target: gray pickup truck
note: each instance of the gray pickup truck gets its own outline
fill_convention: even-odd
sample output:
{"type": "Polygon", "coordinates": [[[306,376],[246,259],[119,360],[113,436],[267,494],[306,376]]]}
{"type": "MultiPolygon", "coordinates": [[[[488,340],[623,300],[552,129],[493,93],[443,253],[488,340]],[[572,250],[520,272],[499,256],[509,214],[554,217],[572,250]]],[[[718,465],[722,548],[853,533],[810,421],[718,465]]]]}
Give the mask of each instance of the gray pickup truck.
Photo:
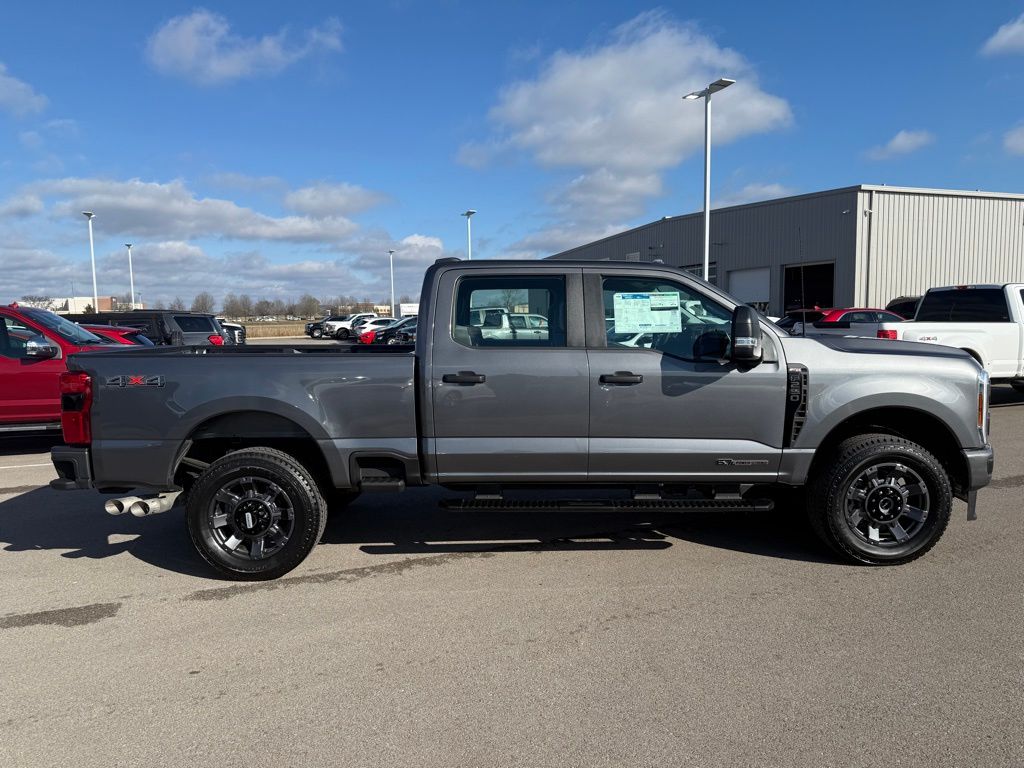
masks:
{"type": "Polygon", "coordinates": [[[659,264],[441,260],[426,270],[416,346],[297,347],[277,346],[146,348],[127,354],[99,352],[73,356],[62,381],[65,445],[52,450],[56,488],[135,494],[105,502],[108,512],[143,515],[168,509],[183,493],[188,529],[199,554],[227,578],[273,579],[298,566],[321,536],[327,513],[366,491],[395,491],[433,483],[466,493],[445,503],[467,509],[581,507],[581,500],[513,501],[502,495],[511,489],[613,489],[612,499],[584,502],[591,507],[770,511],[780,489],[804,487],[809,520],[821,538],[846,560],[875,565],[906,563],[933,547],[949,523],[953,496],[966,500],[972,517],[976,490],[990,481],[994,456],[987,442],[989,377],[969,354],[950,348],[863,338],[792,337],[722,291],[679,270],[659,264]],[[542,332],[488,334],[487,313],[473,310],[497,307],[544,319],[542,332]]]}

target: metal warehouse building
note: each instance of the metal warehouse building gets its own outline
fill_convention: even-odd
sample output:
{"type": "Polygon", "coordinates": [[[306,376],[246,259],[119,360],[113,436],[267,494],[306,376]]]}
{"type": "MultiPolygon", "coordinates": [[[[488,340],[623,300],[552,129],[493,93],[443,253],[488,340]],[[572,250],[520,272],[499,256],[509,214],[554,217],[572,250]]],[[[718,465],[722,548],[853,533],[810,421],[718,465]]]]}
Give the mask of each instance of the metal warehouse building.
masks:
{"type": "MultiPolygon", "coordinates": [[[[710,280],[742,300],[774,315],[798,307],[882,307],[895,297],[920,295],[930,287],[958,284],[1024,282],[1024,194],[997,193],[862,185],[711,210],[710,280]]],[[[604,260],[661,261],[702,274],[703,213],[662,219],[550,257],[604,260]]]]}

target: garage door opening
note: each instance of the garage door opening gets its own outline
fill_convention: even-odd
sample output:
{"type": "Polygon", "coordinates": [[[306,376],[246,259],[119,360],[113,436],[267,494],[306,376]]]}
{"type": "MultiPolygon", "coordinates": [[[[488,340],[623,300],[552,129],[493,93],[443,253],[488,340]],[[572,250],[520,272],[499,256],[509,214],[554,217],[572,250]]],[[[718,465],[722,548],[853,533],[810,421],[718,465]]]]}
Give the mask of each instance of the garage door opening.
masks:
{"type": "Polygon", "coordinates": [[[817,264],[786,266],[784,270],[783,304],[785,312],[805,308],[830,308],[834,306],[834,280],[835,264],[830,262],[817,264]]]}

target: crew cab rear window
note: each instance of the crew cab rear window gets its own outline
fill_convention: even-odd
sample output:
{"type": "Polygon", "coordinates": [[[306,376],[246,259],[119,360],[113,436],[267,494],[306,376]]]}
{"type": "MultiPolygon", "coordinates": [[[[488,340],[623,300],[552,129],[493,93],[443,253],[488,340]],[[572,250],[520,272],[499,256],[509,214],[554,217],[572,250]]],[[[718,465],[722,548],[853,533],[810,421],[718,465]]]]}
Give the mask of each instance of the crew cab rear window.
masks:
{"type": "Polygon", "coordinates": [[[174,316],[174,320],[177,324],[183,333],[205,333],[209,334],[217,332],[213,322],[212,318],[205,316],[183,315],[181,316],[174,316]]]}
{"type": "Polygon", "coordinates": [[[1010,322],[1009,312],[1004,292],[1001,288],[974,288],[932,291],[927,293],[922,299],[915,318],[916,321],[989,322],[1010,322]]]}
{"type": "Polygon", "coordinates": [[[462,345],[472,347],[566,347],[566,291],[564,278],[560,276],[525,276],[517,274],[507,276],[462,278],[457,285],[452,331],[452,339],[462,345]],[[523,315],[536,315],[540,319],[532,326],[524,322],[523,315]]]}

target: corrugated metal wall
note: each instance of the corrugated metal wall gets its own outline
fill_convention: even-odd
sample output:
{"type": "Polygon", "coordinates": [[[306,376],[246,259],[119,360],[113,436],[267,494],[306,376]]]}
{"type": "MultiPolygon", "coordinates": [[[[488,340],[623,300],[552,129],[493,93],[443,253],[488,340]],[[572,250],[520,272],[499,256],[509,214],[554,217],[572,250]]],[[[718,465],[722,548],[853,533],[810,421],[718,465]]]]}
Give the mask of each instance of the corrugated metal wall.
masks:
{"type": "MultiPolygon", "coordinates": [[[[781,314],[783,269],[786,265],[835,262],[835,300],[837,304],[852,303],[855,282],[855,260],[857,237],[857,187],[714,210],[711,217],[711,260],[717,267],[718,284],[728,289],[728,273],[733,270],[760,267],[770,267],[770,313],[781,314]]],[[[652,261],[659,258],[670,265],[685,266],[703,263],[703,217],[700,213],[661,220],[557,255],[551,258],[572,258],[652,261]]]]}
{"type": "Polygon", "coordinates": [[[919,295],[932,287],[958,284],[1024,282],[1024,199],[1019,196],[998,197],[923,190],[893,190],[868,187],[859,193],[858,218],[859,222],[856,302],[862,306],[883,306],[896,296],[919,295]]]}
{"type": "MultiPolygon", "coordinates": [[[[897,296],[922,294],[927,288],[954,284],[1024,282],[1024,196],[880,187],[867,185],[714,210],[711,222],[711,260],[716,263],[717,283],[728,291],[730,270],[770,267],[770,313],[782,314],[783,269],[792,264],[835,263],[834,301],[836,306],[882,306],[897,296]]],[[[658,258],[677,267],[702,263],[702,217],[700,213],[661,220],[551,257],[649,261],[658,258]]]]}

